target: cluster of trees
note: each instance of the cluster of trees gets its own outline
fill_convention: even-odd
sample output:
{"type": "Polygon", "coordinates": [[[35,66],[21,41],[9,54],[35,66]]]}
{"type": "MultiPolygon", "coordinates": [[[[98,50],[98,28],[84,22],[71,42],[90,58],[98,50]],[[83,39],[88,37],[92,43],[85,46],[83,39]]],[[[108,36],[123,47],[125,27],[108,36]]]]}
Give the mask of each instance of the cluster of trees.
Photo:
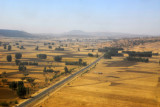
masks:
{"type": "Polygon", "coordinates": [[[55,45],[55,43],[53,42],[51,43],[44,43],[44,45],[55,45]]]}
{"type": "Polygon", "coordinates": [[[104,58],[107,59],[111,59],[111,54],[108,52],[107,51],[104,55],[104,58]]]}
{"type": "Polygon", "coordinates": [[[21,61],[17,62],[17,65],[20,65],[18,64],[23,65],[34,65],[38,66],[38,62],[22,62],[21,61]]]}
{"type": "Polygon", "coordinates": [[[47,55],[45,54],[38,54],[37,57],[41,59],[46,59],[47,57],[47,55]]]}
{"type": "Polygon", "coordinates": [[[100,48],[99,47],[98,52],[107,52],[111,50],[119,51],[124,49],[123,48],[113,47],[103,47],[105,48],[100,48]]]}
{"type": "Polygon", "coordinates": [[[50,68],[46,69],[48,68],[46,67],[45,66],[43,72],[48,72],[53,73],[53,72],[57,74],[58,73],[61,71],[57,71],[50,68]]]}
{"type": "Polygon", "coordinates": [[[64,48],[59,47],[54,49],[57,51],[64,51],[64,48]]]}
{"type": "Polygon", "coordinates": [[[152,52],[151,51],[147,52],[143,52],[129,51],[123,51],[123,53],[127,53],[130,57],[152,57],[152,52]]]}
{"type": "Polygon", "coordinates": [[[119,48],[111,47],[106,47],[104,48],[105,52],[104,57],[106,59],[111,59],[112,56],[123,56],[123,54],[117,52],[120,50],[123,50],[123,48],[119,48]]]}
{"type": "Polygon", "coordinates": [[[79,59],[79,61],[71,61],[73,62],[67,61],[64,63],[67,65],[79,65],[86,66],[87,64],[85,61],[84,63],[82,59],[79,59]]]}
{"type": "Polygon", "coordinates": [[[88,53],[89,58],[90,57],[91,57],[95,56],[91,53],[88,53]]]}
{"type": "Polygon", "coordinates": [[[135,57],[130,57],[130,56],[125,59],[125,60],[129,61],[142,62],[149,62],[149,59],[147,58],[135,57]]]}
{"type": "Polygon", "coordinates": [[[29,95],[30,91],[31,90],[27,87],[25,87],[23,81],[20,81],[16,82],[14,81],[9,84],[9,88],[13,89],[11,90],[16,90],[17,91],[17,95],[21,98],[25,98],[26,95],[29,95]]]}
{"type": "Polygon", "coordinates": [[[105,58],[106,58],[110,59],[112,55],[113,56],[123,56],[123,54],[117,52],[124,49],[123,48],[111,47],[105,47],[103,48],[99,48],[98,51],[101,52],[107,52],[105,54],[105,58]]]}

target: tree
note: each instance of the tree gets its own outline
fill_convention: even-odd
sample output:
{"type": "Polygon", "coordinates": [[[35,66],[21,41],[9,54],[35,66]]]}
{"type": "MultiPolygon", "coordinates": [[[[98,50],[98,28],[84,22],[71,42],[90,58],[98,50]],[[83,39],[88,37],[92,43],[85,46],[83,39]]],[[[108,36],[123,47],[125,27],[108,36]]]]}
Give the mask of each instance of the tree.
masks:
{"type": "Polygon", "coordinates": [[[78,48],[78,51],[80,51],[80,48],[78,48]]]}
{"type": "Polygon", "coordinates": [[[55,56],[54,59],[55,61],[60,62],[61,62],[62,58],[61,56],[55,56]]]}
{"type": "Polygon", "coordinates": [[[11,55],[7,55],[7,61],[10,62],[12,61],[12,56],[11,55]]]}
{"type": "Polygon", "coordinates": [[[83,61],[81,60],[83,59],[79,59],[79,64],[81,65],[83,61]]]}
{"type": "Polygon", "coordinates": [[[15,59],[17,60],[15,60],[16,65],[19,65],[20,64],[20,60],[15,59]]]}
{"type": "Polygon", "coordinates": [[[12,48],[12,46],[10,45],[8,45],[8,50],[9,52],[12,48]]]}
{"type": "Polygon", "coordinates": [[[34,83],[35,79],[33,78],[28,78],[27,81],[31,84],[32,88],[35,84],[34,83]]]}
{"type": "Polygon", "coordinates": [[[11,90],[16,90],[17,88],[17,82],[14,81],[9,84],[9,88],[13,89],[11,90]]]}
{"type": "Polygon", "coordinates": [[[19,86],[17,90],[17,94],[20,98],[24,98],[24,97],[27,93],[27,89],[23,86],[19,86]]]}
{"type": "Polygon", "coordinates": [[[24,46],[21,46],[20,49],[25,49],[24,46]]]}
{"type": "Polygon", "coordinates": [[[45,66],[43,72],[46,72],[47,70],[45,66]]]}
{"type": "Polygon", "coordinates": [[[40,47],[36,46],[35,50],[38,50],[39,48],[40,47]]]}
{"type": "Polygon", "coordinates": [[[65,73],[70,73],[67,67],[65,65],[64,71],[65,69],[65,73]]]}
{"type": "Polygon", "coordinates": [[[49,49],[52,49],[52,46],[48,46],[49,49]]]}
{"type": "Polygon", "coordinates": [[[8,48],[7,47],[6,43],[5,45],[4,43],[4,49],[8,48]]]}
{"type": "Polygon", "coordinates": [[[15,56],[16,59],[21,59],[22,55],[21,53],[16,53],[15,56]]]}
{"type": "Polygon", "coordinates": [[[23,81],[18,81],[17,86],[19,87],[23,87],[24,85],[23,81]]]}
{"type": "Polygon", "coordinates": [[[97,52],[96,56],[98,59],[99,56],[97,52]]]}

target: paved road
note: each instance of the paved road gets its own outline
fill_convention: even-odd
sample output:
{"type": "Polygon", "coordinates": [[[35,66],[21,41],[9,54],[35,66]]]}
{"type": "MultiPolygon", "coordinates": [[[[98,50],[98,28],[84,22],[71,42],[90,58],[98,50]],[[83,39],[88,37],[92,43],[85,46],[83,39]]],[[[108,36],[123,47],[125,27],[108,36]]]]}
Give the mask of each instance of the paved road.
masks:
{"type": "Polygon", "coordinates": [[[59,82],[48,88],[42,92],[32,98],[31,98],[24,102],[18,105],[17,107],[29,107],[34,104],[39,100],[46,96],[51,92],[55,91],[57,88],[61,86],[67,82],[68,82],[76,76],[82,73],[87,69],[98,62],[99,60],[103,58],[103,56],[100,57],[89,65],[82,69],[69,76],[63,80],[59,82]]]}

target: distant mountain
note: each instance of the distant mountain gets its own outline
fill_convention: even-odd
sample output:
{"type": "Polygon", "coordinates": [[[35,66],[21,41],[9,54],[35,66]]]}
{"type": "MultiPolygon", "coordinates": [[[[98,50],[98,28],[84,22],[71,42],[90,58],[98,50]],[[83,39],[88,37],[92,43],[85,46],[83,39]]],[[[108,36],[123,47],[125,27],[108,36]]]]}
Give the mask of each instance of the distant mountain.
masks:
{"type": "Polygon", "coordinates": [[[124,33],[110,32],[86,32],[79,30],[74,30],[64,33],[64,35],[74,37],[88,37],[86,36],[90,37],[95,36],[101,37],[116,38],[128,38],[139,37],[143,37],[152,36],[150,35],[146,35],[134,34],[124,33]]]}
{"type": "Polygon", "coordinates": [[[73,30],[68,32],[67,32],[64,34],[71,35],[90,35],[90,33],[89,32],[85,32],[80,30],[73,30]]]}
{"type": "Polygon", "coordinates": [[[33,37],[33,35],[29,33],[23,31],[15,30],[1,29],[0,30],[0,36],[11,37],[25,37],[23,38],[29,37],[33,37]]]}

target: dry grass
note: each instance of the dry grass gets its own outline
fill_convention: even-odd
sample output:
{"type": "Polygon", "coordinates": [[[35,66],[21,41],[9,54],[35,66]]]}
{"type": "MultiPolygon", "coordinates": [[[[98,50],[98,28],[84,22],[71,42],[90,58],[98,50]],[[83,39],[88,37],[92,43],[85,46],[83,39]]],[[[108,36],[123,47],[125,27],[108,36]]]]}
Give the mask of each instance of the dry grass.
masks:
{"type": "MultiPolygon", "coordinates": [[[[54,40],[55,39],[45,39],[47,40],[39,39],[23,39],[17,38],[19,39],[11,38],[2,38],[1,36],[0,41],[3,42],[9,42],[12,46],[12,50],[10,51],[3,49],[3,46],[0,46],[0,74],[4,72],[8,73],[2,78],[0,78],[0,93],[1,99],[0,97],[0,102],[5,100],[8,101],[13,99],[11,98],[17,98],[17,96],[13,93],[11,94],[10,90],[7,85],[5,86],[3,85],[1,81],[3,79],[7,79],[9,83],[10,82],[15,81],[21,81],[21,78],[25,76],[23,72],[19,72],[18,67],[15,63],[15,53],[22,53],[22,57],[21,61],[36,61],[40,64],[37,66],[32,66],[28,65],[27,67],[27,71],[29,74],[27,77],[35,78],[36,87],[35,85],[34,89],[36,91],[50,84],[54,84],[57,80],[63,78],[68,75],[63,75],[56,79],[51,82],[49,81],[46,83],[45,79],[47,78],[49,80],[56,74],[52,73],[48,73],[44,74],[43,70],[45,66],[51,66],[51,68],[57,71],[64,72],[65,62],[66,61],[78,61],[80,57],[82,60],[87,62],[88,64],[92,62],[92,61],[96,59],[95,57],[88,57],[88,53],[98,54],[97,53],[97,51],[93,52],[90,51],[83,47],[81,47],[81,43],[75,43],[77,44],[72,46],[70,42],[63,42],[63,44],[68,44],[68,47],[62,46],[61,47],[65,48],[65,51],[55,51],[55,48],[59,47],[60,43],[59,42],[54,40]],[[49,49],[48,46],[44,46],[44,42],[50,42],[50,43],[54,42],[55,44],[56,45],[52,45],[52,49],[49,49]],[[39,59],[37,58],[37,54],[47,54],[47,59],[39,59]],[[59,55],[63,57],[61,62],[56,62],[54,61],[54,57],[56,56],[59,55]],[[26,49],[22,50],[21,50],[14,44],[18,42],[20,45],[19,46],[23,45],[26,49]],[[12,55],[12,62],[7,62],[6,58],[7,56],[8,55],[12,55]],[[39,50],[34,50],[37,45],[39,46],[39,50]],[[78,48],[80,48],[80,52],[77,51],[78,48]],[[2,97],[2,92],[3,94],[3,96],[2,97]],[[7,98],[3,97],[4,96],[7,96],[5,97],[7,98]],[[18,41],[23,41],[21,42],[18,41]]],[[[67,65],[68,69],[72,69],[75,68],[74,72],[82,68],[77,65],[67,65]]],[[[26,86],[30,87],[30,85],[25,79],[24,81],[26,86]]],[[[83,43],[84,45],[87,43],[83,43]]]]}
{"type": "MultiPolygon", "coordinates": [[[[160,95],[159,90],[160,92],[159,75],[159,66],[158,62],[159,60],[159,56],[154,56],[151,58],[149,63],[135,62],[131,62],[123,61],[123,57],[113,57],[113,59],[104,59],[100,61],[96,68],[92,70],[73,81],[68,85],[61,89],[57,92],[55,93],[46,100],[37,106],[38,107],[42,106],[43,107],[54,107],[52,106],[59,107],[158,107],[159,105],[160,99],[160,95]],[[99,74],[99,72],[101,72],[104,74],[99,74]]],[[[151,47],[155,47],[156,45],[160,43],[153,43],[149,44],[144,45],[146,46],[146,50],[151,51],[150,49],[155,49],[151,47]],[[149,46],[149,50],[148,48],[147,46],[149,46]]],[[[136,48],[132,50],[140,51],[141,49],[134,47],[136,48]]]]}

